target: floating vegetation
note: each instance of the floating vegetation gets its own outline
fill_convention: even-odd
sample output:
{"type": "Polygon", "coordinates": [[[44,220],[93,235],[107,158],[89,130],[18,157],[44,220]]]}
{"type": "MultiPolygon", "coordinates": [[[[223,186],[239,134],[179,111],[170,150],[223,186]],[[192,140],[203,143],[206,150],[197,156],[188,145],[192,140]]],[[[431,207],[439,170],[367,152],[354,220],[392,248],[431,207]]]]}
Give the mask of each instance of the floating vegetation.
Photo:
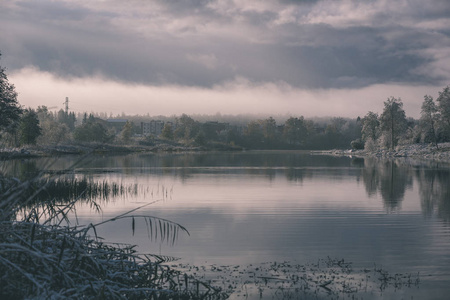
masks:
{"type": "Polygon", "coordinates": [[[328,257],[324,259],[319,259],[317,263],[297,264],[286,262],[272,262],[243,266],[239,265],[231,266],[219,266],[215,265],[199,267],[184,264],[172,265],[173,268],[199,276],[204,280],[227,291],[235,299],[339,299],[343,298],[356,299],[369,298],[375,294],[381,296],[386,292],[397,291],[405,288],[420,287],[420,274],[391,274],[386,270],[376,266],[372,268],[356,270],[352,267],[352,263],[341,259],[333,259],[328,257]]]}

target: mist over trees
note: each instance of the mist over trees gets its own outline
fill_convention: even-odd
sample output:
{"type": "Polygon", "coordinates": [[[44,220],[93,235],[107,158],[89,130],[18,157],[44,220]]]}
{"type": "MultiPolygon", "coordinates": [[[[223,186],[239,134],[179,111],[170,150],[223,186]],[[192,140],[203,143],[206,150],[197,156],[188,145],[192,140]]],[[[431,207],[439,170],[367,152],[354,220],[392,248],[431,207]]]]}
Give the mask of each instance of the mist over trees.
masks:
{"type": "MultiPolygon", "coordinates": [[[[425,96],[420,120],[415,120],[407,117],[401,98],[389,97],[384,101],[381,115],[369,111],[365,116],[353,119],[338,117],[307,119],[303,116],[290,116],[286,117],[274,116],[255,118],[250,115],[236,116],[230,116],[217,114],[210,116],[201,115],[193,116],[186,115],[166,117],[134,116],[121,115],[120,118],[124,118],[133,125],[121,131],[123,138],[119,139],[124,143],[142,143],[175,142],[183,145],[219,148],[226,145],[252,149],[345,149],[349,148],[373,150],[381,148],[394,149],[397,145],[416,143],[432,143],[436,145],[441,142],[450,141],[450,91],[447,86],[440,94],[436,104],[431,96],[425,96]],[[162,130],[157,134],[151,134],[145,137],[137,124],[158,120],[164,123],[162,130]]],[[[111,135],[109,140],[115,140],[111,135]]]]}
{"type": "Polygon", "coordinates": [[[438,147],[438,143],[450,141],[450,86],[444,87],[435,102],[431,96],[425,95],[419,120],[407,118],[400,98],[390,97],[386,100],[381,114],[369,111],[365,116],[352,119],[339,117],[305,119],[304,115],[259,117],[250,115],[240,115],[236,116],[219,114],[208,116],[202,115],[160,116],[151,118],[149,114],[142,116],[128,116],[124,113],[116,118],[104,112],[77,114],[61,109],[54,113],[45,106],[40,106],[36,109],[20,107],[14,85],[10,84],[4,69],[0,67],[0,136],[1,144],[16,147],[23,145],[55,145],[63,143],[112,143],[124,145],[135,144],[154,146],[158,144],[167,143],[175,145],[201,147],[213,149],[313,149],[365,149],[371,151],[382,148],[394,149],[400,144],[425,143],[432,143],[438,147]],[[144,132],[143,126],[152,122],[159,125],[159,129],[150,133],[144,132]]]}

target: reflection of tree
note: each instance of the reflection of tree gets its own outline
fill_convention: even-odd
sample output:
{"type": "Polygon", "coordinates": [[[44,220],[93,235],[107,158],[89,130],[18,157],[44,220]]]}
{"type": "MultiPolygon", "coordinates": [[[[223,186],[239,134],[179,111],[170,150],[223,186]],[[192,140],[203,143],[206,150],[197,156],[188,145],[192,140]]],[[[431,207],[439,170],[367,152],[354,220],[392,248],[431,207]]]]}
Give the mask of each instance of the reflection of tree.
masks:
{"type": "Polygon", "coordinates": [[[1,173],[3,173],[3,176],[9,177],[11,174],[22,181],[31,179],[35,177],[40,171],[37,165],[35,160],[31,159],[22,160],[18,160],[14,159],[16,160],[11,160],[4,164],[1,169],[1,173]]]}
{"type": "Polygon", "coordinates": [[[402,164],[398,164],[394,161],[386,161],[382,167],[382,171],[383,171],[380,182],[380,188],[382,197],[384,201],[386,207],[389,211],[393,211],[399,208],[400,202],[403,200],[406,187],[412,185],[412,178],[407,166],[402,164]]]}
{"type": "Polygon", "coordinates": [[[368,195],[371,196],[375,194],[379,191],[380,192],[386,208],[389,211],[394,211],[399,209],[400,203],[403,200],[406,188],[412,185],[412,179],[409,165],[399,163],[393,160],[388,160],[380,162],[374,159],[365,159],[365,166],[363,172],[363,179],[368,195]]]}
{"type": "Polygon", "coordinates": [[[437,169],[421,169],[416,172],[416,174],[419,184],[419,195],[420,195],[422,211],[425,216],[432,216],[437,209],[437,216],[442,219],[447,223],[450,223],[450,174],[449,170],[437,169]]]}
{"type": "Polygon", "coordinates": [[[296,182],[301,183],[306,179],[310,179],[314,177],[314,172],[312,169],[308,168],[304,168],[300,169],[296,168],[288,168],[284,171],[285,177],[286,175],[287,180],[296,182]]]}
{"type": "Polygon", "coordinates": [[[422,211],[425,216],[429,216],[433,215],[434,209],[436,206],[438,198],[438,194],[436,190],[438,186],[438,184],[435,179],[435,171],[426,169],[420,169],[415,173],[418,179],[419,187],[419,193],[421,201],[421,205],[422,211]]]}
{"type": "Polygon", "coordinates": [[[285,170],[285,174],[286,178],[290,181],[303,182],[304,178],[304,171],[306,170],[291,168],[289,168],[285,170]]]}
{"type": "Polygon", "coordinates": [[[378,189],[379,181],[379,173],[377,170],[377,161],[373,160],[375,159],[365,159],[365,161],[364,168],[362,172],[363,176],[363,181],[365,185],[366,191],[367,192],[369,196],[371,196],[375,195],[378,189]]]}

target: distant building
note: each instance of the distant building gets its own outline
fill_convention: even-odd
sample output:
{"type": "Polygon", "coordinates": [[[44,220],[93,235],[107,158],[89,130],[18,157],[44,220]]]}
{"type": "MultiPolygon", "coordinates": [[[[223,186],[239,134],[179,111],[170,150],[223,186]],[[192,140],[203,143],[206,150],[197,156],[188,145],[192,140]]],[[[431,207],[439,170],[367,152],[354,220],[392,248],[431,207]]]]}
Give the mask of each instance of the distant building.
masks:
{"type": "Polygon", "coordinates": [[[114,128],[116,132],[120,132],[128,121],[127,119],[107,119],[106,121],[108,126],[114,128]]]}
{"type": "Polygon", "coordinates": [[[141,122],[141,130],[143,135],[146,136],[153,135],[158,136],[161,134],[165,124],[164,121],[158,120],[153,120],[149,122],[141,122]]]}

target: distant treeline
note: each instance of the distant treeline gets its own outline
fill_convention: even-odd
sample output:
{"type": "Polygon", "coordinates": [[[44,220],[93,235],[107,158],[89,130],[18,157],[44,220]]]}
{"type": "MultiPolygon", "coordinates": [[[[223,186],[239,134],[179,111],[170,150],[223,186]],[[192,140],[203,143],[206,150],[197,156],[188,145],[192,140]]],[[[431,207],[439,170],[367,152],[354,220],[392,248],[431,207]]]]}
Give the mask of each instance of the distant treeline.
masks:
{"type": "Polygon", "coordinates": [[[278,123],[273,117],[251,119],[249,115],[242,117],[217,115],[208,117],[198,116],[201,121],[185,114],[180,116],[151,118],[147,116],[128,116],[123,114],[118,118],[107,118],[107,113],[93,114],[77,114],[64,109],[54,113],[44,106],[40,106],[36,109],[29,108],[23,109],[17,101],[17,94],[5,75],[4,70],[0,68],[1,73],[0,118],[0,142],[3,146],[7,145],[15,147],[34,144],[49,145],[64,143],[94,142],[101,143],[156,145],[160,143],[167,143],[185,146],[197,146],[216,149],[231,147],[251,149],[316,149],[349,148],[362,149],[393,148],[400,144],[425,143],[433,143],[437,147],[439,142],[450,142],[450,86],[445,87],[436,100],[429,96],[424,96],[420,119],[407,118],[400,98],[389,97],[384,103],[384,108],[381,115],[369,111],[363,118],[358,117],[353,119],[338,117],[323,119],[307,119],[302,116],[292,116],[278,123]]]}
{"type": "MultiPolygon", "coordinates": [[[[361,137],[361,119],[332,118],[321,123],[306,119],[302,116],[289,118],[282,124],[278,124],[273,117],[262,119],[251,120],[246,124],[212,121],[200,122],[185,114],[171,119],[174,121],[167,121],[157,120],[164,123],[160,131],[144,134],[140,123],[132,122],[132,117],[122,116],[123,120],[116,122],[109,122],[91,114],[85,114],[80,122],[73,113],[68,113],[62,110],[56,113],[50,111],[44,106],[40,106],[36,109],[28,108],[22,112],[17,125],[14,129],[3,133],[2,142],[12,146],[17,146],[33,144],[48,145],[64,143],[91,142],[126,144],[154,145],[158,143],[175,143],[187,146],[217,147],[224,146],[238,146],[250,149],[315,149],[344,148],[349,147],[350,142],[361,137]]],[[[147,122],[153,121],[149,118],[147,122]]]]}

